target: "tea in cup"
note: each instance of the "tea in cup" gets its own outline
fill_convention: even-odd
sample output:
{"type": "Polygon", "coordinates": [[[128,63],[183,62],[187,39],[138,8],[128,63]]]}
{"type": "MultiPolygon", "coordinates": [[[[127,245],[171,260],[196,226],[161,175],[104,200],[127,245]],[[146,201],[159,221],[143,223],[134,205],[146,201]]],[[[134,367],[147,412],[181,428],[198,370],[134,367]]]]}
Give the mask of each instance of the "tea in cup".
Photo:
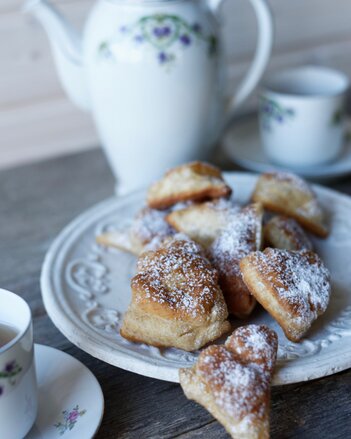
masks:
{"type": "Polygon", "coordinates": [[[18,330],[10,325],[0,322],[0,349],[9,343],[17,336],[18,330]]]}
{"type": "Polygon", "coordinates": [[[22,298],[8,291],[0,289],[0,422],[1,430],[0,437],[5,439],[23,439],[29,431],[34,423],[37,413],[37,385],[34,361],[32,320],[30,308],[22,298]]]}

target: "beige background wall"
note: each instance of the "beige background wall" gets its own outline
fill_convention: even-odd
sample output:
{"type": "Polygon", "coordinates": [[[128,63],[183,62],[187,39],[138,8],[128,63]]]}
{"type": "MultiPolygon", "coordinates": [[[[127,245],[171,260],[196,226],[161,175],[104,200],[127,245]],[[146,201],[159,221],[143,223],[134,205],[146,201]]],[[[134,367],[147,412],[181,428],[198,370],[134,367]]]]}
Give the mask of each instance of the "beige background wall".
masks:
{"type": "MultiPolygon", "coordinates": [[[[99,143],[89,116],[74,108],[63,94],[56,76],[47,40],[40,26],[29,17],[20,12],[22,2],[18,0],[0,0],[0,168],[92,147],[99,143]]],[[[275,17],[276,29],[276,37],[273,57],[270,63],[268,72],[278,68],[310,62],[339,68],[351,75],[351,1],[345,0],[269,0],[275,17]]],[[[235,85],[247,67],[255,44],[256,32],[255,21],[247,0],[227,0],[223,7],[223,31],[226,44],[230,69],[231,87],[235,85]]],[[[93,0],[52,0],[77,26],[81,26],[93,0]]],[[[252,108],[253,99],[246,109],[252,108]]]]}

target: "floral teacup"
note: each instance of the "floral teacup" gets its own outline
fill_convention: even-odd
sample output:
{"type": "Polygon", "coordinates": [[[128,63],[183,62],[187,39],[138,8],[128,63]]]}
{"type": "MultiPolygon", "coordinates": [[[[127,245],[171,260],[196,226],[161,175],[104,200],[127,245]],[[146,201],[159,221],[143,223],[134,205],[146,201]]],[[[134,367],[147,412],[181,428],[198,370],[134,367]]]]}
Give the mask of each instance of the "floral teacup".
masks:
{"type": "Polygon", "coordinates": [[[32,321],[30,309],[26,302],[18,296],[8,291],[0,289],[0,322],[5,325],[15,328],[16,333],[13,339],[6,344],[0,347],[0,422],[1,430],[0,437],[5,439],[22,439],[28,432],[34,423],[37,413],[37,387],[33,351],[33,336],[32,321]]]}
{"type": "Polygon", "coordinates": [[[307,66],[283,71],[272,76],[265,84],[261,93],[260,112],[260,126],[262,143],[267,156],[275,163],[289,167],[315,166],[331,161],[339,156],[343,148],[345,131],[344,108],[345,94],[349,86],[349,79],[340,72],[326,68],[307,66]]]}

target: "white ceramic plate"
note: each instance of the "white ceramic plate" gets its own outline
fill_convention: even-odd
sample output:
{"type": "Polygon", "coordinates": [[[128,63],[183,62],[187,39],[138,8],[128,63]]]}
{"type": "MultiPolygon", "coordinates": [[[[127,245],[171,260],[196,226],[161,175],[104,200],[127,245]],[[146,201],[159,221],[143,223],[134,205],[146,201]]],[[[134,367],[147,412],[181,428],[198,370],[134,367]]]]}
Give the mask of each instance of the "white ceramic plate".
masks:
{"type": "MultiPolygon", "coordinates": [[[[231,160],[235,163],[246,169],[259,172],[265,172],[278,169],[284,169],[284,167],[276,165],[269,161],[261,145],[257,117],[246,117],[235,121],[227,131],[222,141],[224,149],[231,160]]],[[[290,170],[306,178],[319,179],[327,179],[338,178],[346,175],[351,174],[351,141],[347,141],[342,155],[336,161],[316,167],[299,168],[290,170]]]]}
{"type": "Polygon", "coordinates": [[[64,352],[51,347],[35,344],[35,360],[38,384],[38,395],[39,399],[37,419],[26,439],[57,439],[61,437],[69,439],[91,439],[97,431],[101,422],[104,410],[104,400],[100,385],[92,373],[81,362],[64,352]]]}
{"type": "MultiPolygon", "coordinates": [[[[135,258],[117,250],[106,249],[95,244],[95,236],[108,229],[126,227],[144,202],[146,192],[139,192],[119,199],[110,199],[87,211],[65,228],[52,245],[45,259],[41,279],[42,294],[47,311],[54,323],[65,336],[83,350],[104,361],[124,369],[144,375],[174,382],[178,382],[178,368],[191,365],[197,354],[174,349],[161,349],[128,342],[119,335],[119,327],[130,300],[130,280],[135,270],[135,258]]],[[[316,247],[331,271],[333,282],[333,292],[330,306],[325,315],[316,322],[304,342],[295,344],[288,341],[272,318],[263,311],[257,310],[250,322],[264,322],[277,331],[279,336],[279,361],[274,384],[284,384],[313,379],[351,367],[351,198],[321,187],[315,187],[318,195],[330,218],[332,232],[327,240],[315,240],[316,247]]],[[[257,178],[254,174],[233,173],[225,175],[229,183],[233,187],[236,200],[242,204],[248,201],[257,178]]]]}

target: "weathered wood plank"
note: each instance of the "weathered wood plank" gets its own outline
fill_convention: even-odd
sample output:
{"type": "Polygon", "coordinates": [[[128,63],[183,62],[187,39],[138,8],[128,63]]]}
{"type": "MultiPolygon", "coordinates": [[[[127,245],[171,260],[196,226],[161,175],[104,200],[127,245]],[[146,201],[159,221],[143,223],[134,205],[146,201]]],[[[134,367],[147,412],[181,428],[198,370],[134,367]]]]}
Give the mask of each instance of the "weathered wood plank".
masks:
{"type": "MultiPolygon", "coordinates": [[[[53,325],[45,312],[40,295],[39,280],[40,268],[44,255],[52,240],[64,225],[84,209],[112,194],[114,182],[100,151],[90,151],[15,169],[0,172],[0,274],[1,286],[22,295],[30,303],[34,318],[35,338],[37,342],[54,346],[73,355],[87,365],[97,377],[102,386],[106,404],[105,415],[97,439],[129,439],[170,438],[192,439],[196,438],[223,439],[228,437],[222,427],[201,407],[186,399],[178,385],[143,377],[112,367],[89,356],[68,342],[53,325]]],[[[307,383],[274,388],[272,394],[272,439],[334,439],[351,437],[351,370],[327,378],[307,383]]],[[[351,194],[351,179],[344,179],[333,186],[351,194]]]]}
{"type": "MultiPolygon", "coordinates": [[[[331,2],[327,0],[296,0],[292,2],[277,0],[271,0],[267,2],[271,7],[274,18],[275,32],[275,48],[277,52],[295,51],[308,46],[312,47],[342,39],[347,39],[350,34],[350,28],[347,15],[351,10],[351,4],[346,0],[338,0],[331,2]]],[[[230,42],[228,49],[233,56],[239,56],[243,53],[239,47],[243,47],[246,54],[251,46],[253,48],[256,40],[255,19],[248,1],[243,0],[223,2],[222,19],[224,23],[224,34],[226,41],[230,42]]]]}
{"type": "MultiPolygon", "coordinates": [[[[47,36],[41,26],[29,15],[17,12],[6,14],[0,14],[0,35],[5,35],[0,41],[0,54],[2,67],[0,71],[0,108],[31,102],[35,100],[45,99],[62,93],[56,74],[47,36]]],[[[85,18],[85,13],[93,2],[81,0],[72,4],[67,4],[62,8],[75,26],[81,28],[85,18]]]]}
{"type": "Polygon", "coordinates": [[[1,152],[0,157],[0,168],[8,167],[13,165],[50,157],[68,152],[73,152],[97,146],[99,142],[93,123],[89,115],[77,110],[64,96],[52,100],[35,102],[26,106],[15,107],[5,111],[0,109],[1,152]]]}
{"type": "MultiPolygon", "coordinates": [[[[17,12],[21,11],[25,2],[26,1],[20,0],[2,0],[0,7],[0,14],[8,13],[13,12],[17,12]]],[[[51,3],[55,5],[61,6],[65,6],[66,4],[70,4],[75,3],[81,1],[79,0],[50,0],[51,3]]]]}

